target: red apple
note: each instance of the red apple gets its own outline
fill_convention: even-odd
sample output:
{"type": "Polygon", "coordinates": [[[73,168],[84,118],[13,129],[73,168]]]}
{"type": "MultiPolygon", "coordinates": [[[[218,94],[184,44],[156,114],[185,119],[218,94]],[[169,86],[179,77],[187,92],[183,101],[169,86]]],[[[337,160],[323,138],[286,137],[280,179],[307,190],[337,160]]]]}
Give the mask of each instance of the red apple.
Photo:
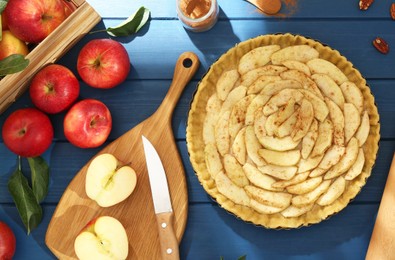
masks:
{"type": "Polygon", "coordinates": [[[0,60],[1,60],[13,54],[16,54],[27,55],[29,51],[27,46],[25,42],[22,41],[15,36],[10,32],[10,31],[6,30],[2,32],[2,38],[0,41],[0,60]]]}
{"type": "Polygon", "coordinates": [[[64,119],[64,133],[68,141],[78,147],[83,148],[92,148],[97,147],[104,143],[110,134],[112,127],[112,118],[109,110],[105,104],[100,101],[93,99],[85,99],[73,105],[67,113],[64,119]]]}
{"type": "Polygon", "coordinates": [[[77,65],[77,69],[79,74],[85,83],[92,87],[106,89],[115,87],[124,81],[128,76],[130,69],[130,62],[128,54],[123,45],[116,41],[111,39],[94,39],[87,43],[81,50],[78,56],[77,65]]]}
{"type": "Polygon", "coordinates": [[[53,128],[50,120],[47,115],[35,108],[24,108],[15,111],[8,116],[3,125],[2,131],[2,135],[4,143],[11,151],[23,157],[35,157],[40,155],[46,151],[52,143],[53,135],[53,128]]]}
{"type": "Polygon", "coordinates": [[[0,259],[3,260],[11,260],[15,253],[16,247],[16,239],[14,234],[11,228],[5,223],[1,221],[0,222],[0,259]]]}
{"type": "Polygon", "coordinates": [[[58,113],[65,110],[71,106],[76,100],[78,98],[80,89],[79,82],[71,70],[61,65],[52,64],[45,67],[34,76],[31,83],[29,91],[33,104],[41,110],[47,113],[52,114],[58,113]]]}
{"type": "Polygon", "coordinates": [[[9,1],[3,13],[10,29],[16,37],[26,42],[35,43],[39,43],[44,39],[62,23],[66,19],[65,8],[62,0],[9,0],[9,1]]]}

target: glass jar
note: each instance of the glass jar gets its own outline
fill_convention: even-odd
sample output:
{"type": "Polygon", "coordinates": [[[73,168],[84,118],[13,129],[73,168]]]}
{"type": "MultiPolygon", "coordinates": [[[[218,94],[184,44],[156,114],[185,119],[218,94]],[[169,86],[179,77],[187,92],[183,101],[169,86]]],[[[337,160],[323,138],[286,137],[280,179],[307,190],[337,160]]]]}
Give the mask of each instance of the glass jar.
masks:
{"type": "Polygon", "coordinates": [[[217,0],[176,0],[177,4],[177,14],[179,19],[182,23],[185,28],[191,31],[196,32],[201,32],[206,31],[212,28],[215,24],[218,18],[219,9],[217,0]]]}

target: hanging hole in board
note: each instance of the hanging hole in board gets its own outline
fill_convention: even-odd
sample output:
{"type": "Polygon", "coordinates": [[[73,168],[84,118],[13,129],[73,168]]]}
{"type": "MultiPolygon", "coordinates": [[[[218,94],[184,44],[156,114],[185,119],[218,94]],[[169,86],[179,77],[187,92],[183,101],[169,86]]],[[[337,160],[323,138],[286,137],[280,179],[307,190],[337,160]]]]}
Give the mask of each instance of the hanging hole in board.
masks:
{"type": "Polygon", "coordinates": [[[191,59],[189,58],[187,58],[183,60],[183,66],[186,68],[190,68],[191,67],[193,63],[191,59]]]}

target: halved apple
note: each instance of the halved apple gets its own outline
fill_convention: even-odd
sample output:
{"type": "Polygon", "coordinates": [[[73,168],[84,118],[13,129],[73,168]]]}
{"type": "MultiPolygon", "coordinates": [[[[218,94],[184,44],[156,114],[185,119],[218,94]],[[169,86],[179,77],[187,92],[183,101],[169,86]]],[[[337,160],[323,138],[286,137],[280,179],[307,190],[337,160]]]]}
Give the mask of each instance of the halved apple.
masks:
{"type": "Polygon", "coordinates": [[[81,233],[76,238],[74,244],[75,253],[80,260],[100,259],[127,259],[129,249],[128,238],[125,229],[118,219],[108,216],[101,216],[88,223],[81,233]]]}
{"type": "Polygon", "coordinates": [[[129,197],[136,187],[137,179],[136,173],[131,167],[126,165],[119,167],[119,161],[111,154],[105,153],[94,158],[87,169],[85,187],[87,196],[98,203],[102,207],[109,207],[119,203],[129,197]]]}

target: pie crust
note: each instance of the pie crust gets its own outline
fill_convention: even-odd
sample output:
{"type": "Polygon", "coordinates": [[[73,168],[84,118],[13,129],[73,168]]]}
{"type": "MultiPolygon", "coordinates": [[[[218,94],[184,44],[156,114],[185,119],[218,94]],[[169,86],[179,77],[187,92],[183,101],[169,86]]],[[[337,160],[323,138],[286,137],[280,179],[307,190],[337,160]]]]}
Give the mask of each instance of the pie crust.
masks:
{"type": "Polygon", "coordinates": [[[269,228],[296,228],[318,223],[343,209],[361,190],[370,174],[376,158],[380,135],[379,114],[373,96],[365,80],[357,69],[337,51],[317,41],[299,35],[278,34],[259,36],[236,45],[220,57],[209,69],[198,85],[192,101],[188,117],[186,139],[192,165],[201,184],[208,194],[223,208],[245,221],[269,228]],[[264,73],[251,77],[245,75],[264,66],[272,78],[265,78],[264,73]],[[313,154],[317,161],[312,168],[302,164],[313,154]],[[359,131],[364,121],[369,123],[366,138],[359,131]],[[340,149],[336,161],[331,157],[324,163],[327,154],[340,149]],[[263,174],[265,179],[254,177],[250,177],[250,172],[263,174]],[[289,119],[291,127],[278,129],[289,119]],[[313,145],[308,149],[309,138],[305,135],[313,136],[313,145]],[[362,100],[354,99],[355,91],[363,96],[362,100]],[[346,81],[358,89],[341,86],[346,81]],[[311,99],[311,93],[321,99],[318,103],[311,99]],[[302,73],[306,82],[293,75],[302,73]],[[255,97],[267,95],[259,101],[253,101],[255,97]],[[233,98],[229,98],[230,93],[237,88],[233,98]],[[325,60],[331,65],[326,69],[325,60]],[[319,64],[315,65],[313,60],[318,60],[319,64]],[[248,108],[254,102],[259,104],[248,108]]]}

